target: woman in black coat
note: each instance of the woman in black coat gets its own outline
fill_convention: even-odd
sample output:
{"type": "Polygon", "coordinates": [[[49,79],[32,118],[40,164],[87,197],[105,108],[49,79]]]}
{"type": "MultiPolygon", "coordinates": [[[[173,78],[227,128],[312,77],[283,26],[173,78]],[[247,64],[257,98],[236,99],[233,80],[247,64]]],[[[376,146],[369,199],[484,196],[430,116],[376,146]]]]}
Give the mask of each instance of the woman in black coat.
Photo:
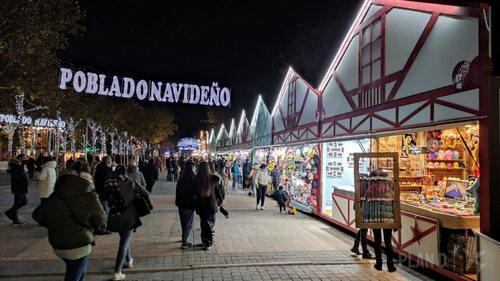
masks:
{"type": "Polygon", "coordinates": [[[119,247],[115,267],[115,271],[112,280],[124,280],[126,275],[121,272],[123,267],[133,267],[133,259],[131,255],[130,242],[132,232],[142,224],[140,217],[134,204],[136,193],[140,193],[146,200],[150,209],[154,209],[149,199],[149,193],[141,186],[128,178],[125,167],[121,165],[116,168],[114,178],[106,182],[105,187],[107,195],[109,207],[110,207],[108,225],[108,230],[119,233],[120,237],[119,247]]]}
{"type": "Polygon", "coordinates": [[[219,177],[211,173],[208,162],[200,162],[198,169],[198,173],[195,178],[196,186],[196,201],[195,208],[197,213],[200,217],[201,239],[204,246],[204,250],[210,250],[213,243],[213,238],[212,229],[213,225],[210,218],[217,212],[218,207],[215,189],[216,186],[219,181],[219,177]]]}
{"type": "Polygon", "coordinates": [[[175,203],[178,208],[181,223],[182,231],[182,244],[181,248],[184,249],[193,245],[188,241],[190,231],[191,231],[193,222],[195,205],[196,187],[195,179],[195,175],[193,169],[193,163],[188,161],[185,165],[185,169],[184,172],[177,183],[176,190],[176,194],[175,203]]]}

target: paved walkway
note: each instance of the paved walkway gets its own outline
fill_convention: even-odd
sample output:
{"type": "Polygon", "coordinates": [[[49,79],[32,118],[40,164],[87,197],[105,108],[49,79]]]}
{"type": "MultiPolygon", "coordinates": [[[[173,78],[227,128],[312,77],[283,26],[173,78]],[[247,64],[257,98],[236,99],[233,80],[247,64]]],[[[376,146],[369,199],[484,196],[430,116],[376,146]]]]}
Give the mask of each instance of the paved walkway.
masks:
{"type": "MultiPolygon", "coordinates": [[[[124,269],[128,280],[349,280],[432,280],[398,264],[398,271],[394,273],[382,272],[373,269],[373,261],[368,262],[350,254],[349,250],[352,244],[352,237],[313,217],[299,213],[295,216],[280,214],[275,202],[267,198],[265,211],[255,211],[255,199],[242,192],[230,192],[227,197],[226,204],[230,214],[229,220],[219,216],[217,221],[214,247],[209,251],[203,251],[200,246],[184,250],[180,249],[181,230],[178,215],[174,203],[174,195],[175,185],[161,180],[155,186],[153,192],[154,212],[143,219],[144,225],[133,235],[131,244],[132,254],[136,262],[134,269],[124,269]]],[[[21,216],[28,224],[17,227],[11,226],[5,216],[0,215],[0,280],[61,280],[64,273],[64,263],[54,255],[46,237],[46,229],[38,226],[30,218],[31,212],[38,203],[36,188],[33,184],[30,188],[30,204],[21,211],[21,216]]],[[[118,234],[98,236],[91,257],[87,280],[109,280],[113,270],[115,257],[118,245],[118,234]]],[[[10,206],[12,199],[9,186],[2,186],[0,190],[0,206],[10,206]]],[[[200,231],[198,218],[196,218],[192,238],[195,245],[200,243],[200,231]]]]}

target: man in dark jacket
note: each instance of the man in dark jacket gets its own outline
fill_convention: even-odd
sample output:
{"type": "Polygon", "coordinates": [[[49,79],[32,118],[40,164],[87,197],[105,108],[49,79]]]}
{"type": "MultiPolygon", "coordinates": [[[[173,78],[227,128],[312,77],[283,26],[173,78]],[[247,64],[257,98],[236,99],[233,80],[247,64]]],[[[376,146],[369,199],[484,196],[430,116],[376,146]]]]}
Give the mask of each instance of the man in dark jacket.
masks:
{"type": "Polygon", "coordinates": [[[36,160],[32,157],[30,157],[26,162],[29,174],[29,179],[32,180],[34,175],[36,160]]]}
{"type": "Polygon", "coordinates": [[[146,188],[149,193],[152,193],[152,189],[156,180],[158,180],[158,169],[155,164],[153,159],[149,159],[149,160],[145,167],[144,166],[143,174],[146,181],[146,188]]]}
{"type": "Polygon", "coordinates": [[[185,169],[176,186],[176,192],[175,203],[178,208],[180,218],[181,222],[182,232],[182,242],[181,249],[185,249],[193,245],[188,240],[190,231],[191,231],[193,222],[195,205],[196,185],[194,179],[195,175],[193,171],[193,163],[189,161],[185,165],[185,169]]]}
{"type": "Polygon", "coordinates": [[[105,198],[105,194],[104,183],[113,177],[113,174],[111,166],[112,164],[111,158],[108,156],[104,156],[103,161],[99,163],[96,167],[94,178],[94,182],[96,191],[102,204],[105,211],[107,212],[108,210],[107,202],[107,198],[105,198]]]}
{"type": "MultiPolygon", "coordinates": [[[[104,156],[103,161],[99,163],[96,167],[94,178],[95,189],[104,210],[107,214],[109,210],[105,190],[105,182],[109,180],[113,177],[113,174],[111,166],[112,164],[112,160],[110,156],[104,156]]],[[[99,235],[112,234],[104,229],[100,229],[95,233],[99,235]]]]}
{"type": "Polygon", "coordinates": [[[16,158],[9,161],[9,167],[8,172],[10,173],[11,181],[11,191],[14,196],[14,204],[9,210],[5,211],[5,215],[11,220],[13,225],[17,226],[25,223],[19,220],[18,214],[18,210],[27,204],[28,183],[28,179],[22,163],[23,163],[25,156],[24,154],[19,154],[16,158]]]}

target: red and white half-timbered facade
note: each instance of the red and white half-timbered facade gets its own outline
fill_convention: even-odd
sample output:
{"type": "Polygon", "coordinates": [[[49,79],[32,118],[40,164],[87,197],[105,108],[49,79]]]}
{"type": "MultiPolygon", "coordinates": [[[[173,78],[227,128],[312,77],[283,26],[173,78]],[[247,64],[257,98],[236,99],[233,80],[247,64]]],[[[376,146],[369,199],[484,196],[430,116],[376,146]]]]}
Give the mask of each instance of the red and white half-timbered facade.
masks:
{"type": "Polygon", "coordinates": [[[318,91],[314,88],[290,67],[283,82],[279,95],[271,115],[273,124],[272,139],[272,144],[287,144],[315,140],[319,139],[318,126],[318,108],[320,100],[318,91]]]}
{"type": "Polygon", "coordinates": [[[481,70],[488,68],[488,36],[483,18],[483,10],[479,8],[451,6],[408,1],[374,0],[366,1],[318,89],[322,92],[322,109],[324,113],[321,126],[321,134],[324,139],[337,137],[423,127],[478,119],[485,115],[480,106],[480,92],[486,90],[482,77],[490,75],[481,70]]]}

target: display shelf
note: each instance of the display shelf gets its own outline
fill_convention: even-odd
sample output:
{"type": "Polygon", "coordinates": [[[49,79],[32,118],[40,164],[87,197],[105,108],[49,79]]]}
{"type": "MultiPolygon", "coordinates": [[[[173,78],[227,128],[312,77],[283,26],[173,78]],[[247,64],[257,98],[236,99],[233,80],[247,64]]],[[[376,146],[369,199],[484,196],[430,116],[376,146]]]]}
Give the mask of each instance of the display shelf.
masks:
{"type": "Polygon", "coordinates": [[[465,170],[465,168],[450,168],[444,167],[441,167],[437,168],[427,168],[425,169],[432,170],[465,170]]]}
{"type": "Polygon", "coordinates": [[[440,159],[434,159],[426,158],[427,161],[434,162],[463,162],[466,160],[464,159],[454,159],[450,160],[440,159]]]}
{"type": "Polygon", "coordinates": [[[355,211],[355,222],[356,228],[391,229],[401,229],[401,223],[400,200],[399,176],[398,153],[383,152],[381,153],[354,153],[355,203],[354,201],[355,211]],[[370,170],[375,171],[382,171],[382,169],[390,169],[388,175],[381,176],[377,175],[363,176],[359,173],[360,159],[369,159],[370,163],[370,170]],[[386,165],[379,165],[382,163],[386,165]]]}

